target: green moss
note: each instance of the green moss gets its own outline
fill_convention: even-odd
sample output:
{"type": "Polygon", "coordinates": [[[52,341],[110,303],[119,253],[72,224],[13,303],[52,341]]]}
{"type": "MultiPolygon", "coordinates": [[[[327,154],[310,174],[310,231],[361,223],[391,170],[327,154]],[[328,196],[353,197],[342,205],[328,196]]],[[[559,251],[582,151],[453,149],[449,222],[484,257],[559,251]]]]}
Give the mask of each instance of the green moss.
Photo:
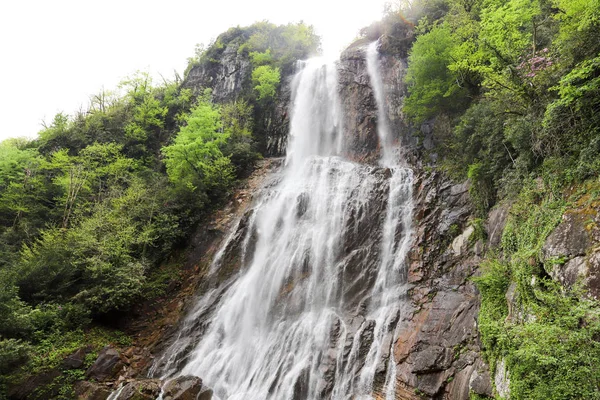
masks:
{"type": "Polygon", "coordinates": [[[473,233],[469,238],[469,242],[471,243],[475,243],[480,240],[485,240],[487,237],[487,235],[484,224],[484,220],[480,218],[475,218],[471,223],[474,229],[473,233]]]}
{"type": "Polygon", "coordinates": [[[59,368],[62,374],[48,385],[41,387],[35,394],[36,398],[43,399],[50,393],[59,393],[58,397],[53,395],[55,399],[70,399],[75,398],[72,389],[75,382],[84,378],[85,371],[96,359],[100,350],[108,344],[125,347],[132,345],[132,338],[119,331],[99,327],[95,327],[85,331],[81,330],[62,332],[56,332],[52,334],[40,333],[40,337],[35,346],[32,346],[29,352],[29,361],[20,368],[0,377],[0,388],[20,383],[35,375],[59,368]],[[83,347],[87,347],[90,351],[85,357],[83,366],[79,369],[61,369],[61,364],[66,357],[83,347]]]}
{"type": "Polygon", "coordinates": [[[490,399],[486,396],[483,396],[472,392],[469,395],[469,400],[485,400],[490,399]]]}

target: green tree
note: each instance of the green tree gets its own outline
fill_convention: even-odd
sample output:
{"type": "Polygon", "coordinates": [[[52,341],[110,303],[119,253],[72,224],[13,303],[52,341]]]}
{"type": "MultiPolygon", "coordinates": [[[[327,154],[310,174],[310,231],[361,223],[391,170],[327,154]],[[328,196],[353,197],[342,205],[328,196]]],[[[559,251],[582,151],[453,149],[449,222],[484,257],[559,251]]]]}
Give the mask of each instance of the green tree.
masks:
{"type": "Polygon", "coordinates": [[[210,91],[207,91],[198,101],[196,105],[185,119],[186,125],[181,128],[171,144],[163,148],[164,160],[170,180],[175,184],[185,186],[194,190],[198,188],[214,190],[226,189],[232,181],[233,175],[232,165],[229,159],[222,154],[221,147],[228,141],[229,133],[223,131],[223,125],[220,108],[209,101],[210,91]]]}
{"type": "Polygon", "coordinates": [[[458,74],[450,70],[449,65],[453,62],[452,55],[458,44],[451,30],[447,24],[441,24],[433,27],[429,32],[418,37],[412,48],[409,57],[409,65],[406,77],[409,95],[405,102],[404,107],[405,112],[417,122],[421,122],[441,112],[455,110],[465,104],[467,91],[458,85],[458,74]]]}
{"type": "Polygon", "coordinates": [[[254,84],[254,89],[257,91],[259,100],[269,100],[274,98],[281,79],[280,69],[271,67],[266,65],[262,65],[254,69],[252,73],[252,80],[254,84]]]}

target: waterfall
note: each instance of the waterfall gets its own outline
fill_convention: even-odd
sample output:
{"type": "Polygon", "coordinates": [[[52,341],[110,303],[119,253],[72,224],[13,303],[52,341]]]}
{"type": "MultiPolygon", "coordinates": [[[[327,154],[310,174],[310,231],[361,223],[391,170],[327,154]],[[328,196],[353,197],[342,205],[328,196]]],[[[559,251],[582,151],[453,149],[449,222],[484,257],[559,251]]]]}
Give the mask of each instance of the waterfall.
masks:
{"type": "MultiPolygon", "coordinates": [[[[206,292],[187,316],[174,343],[153,366],[152,374],[166,378],[178,375],[198,375],[212,388],[217,399],[372,399],[374,391],[382,394],[378,398],[394,399],[395,367],[392,349],[406,291],[405,259],[410,246],[412,210],[412,171],[396,163],[383,107],[383,87],[377,66],[377,48],[373,57],[368,49],[369,71],[378,106],[378,121],[383,154],[381,166],[362,165],[345,159],[341,105],[338,95],[337,64],[321,59],[312,59],[301,63],[292,83],[292,114],[287,158],[278,182],[262,190],[255,200],[243,245],[239,273],[222,285],[206,292]],[[192,341],[194,321],[202,315],[205,320],[199,342],[192,341]]],[[[212,273],[220,267],[220,261],[233,235],[231,234],[211,266],[212,273]]]]}
{"type": "Polygon", "coordinates": [[[380,161],[384,166],[394,166],[396,162],[392,144],[392,138],[385,108],[385,91],[379,65],[378,41],[374,41],[368,46],[366,52],[366,57],[367,71],[370,79],[371,85],[377,106],[377,129],[378,137],[382,153],[382,157],[380,161]]]}

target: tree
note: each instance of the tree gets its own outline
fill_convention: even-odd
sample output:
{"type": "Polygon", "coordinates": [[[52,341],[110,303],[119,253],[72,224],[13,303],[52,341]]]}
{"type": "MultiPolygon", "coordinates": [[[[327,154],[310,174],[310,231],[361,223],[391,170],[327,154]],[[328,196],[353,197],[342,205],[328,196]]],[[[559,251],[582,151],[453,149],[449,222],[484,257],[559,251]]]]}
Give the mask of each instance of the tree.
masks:
{"type": "Polygon", "coordinates": [[[254,69],[252,73],[252,80],[255,85],[254,88],[258,93],[258,100],[268,100],[274,98],[281,77],[279,68],[274,68],[265,64],[254,69]]]}
{"type": "Polygon", "coordinates": [[[162,151],[165,157],[164,161],[166,165],[169,178],[175,184],[188,187],[194,190],[200,187],[204,189],[224,189],[229,186],[233,177],[233,172],[230,160],[222,154],[221,148],[226,142],[230,135],[223,131],[223,125],[220,108],[210,102],[210,90],[198,99],[198,103],[185,119],[186,125],[182,127],[171,145],[163,147],[162,151]]]}
{"type": "Polygon", "coordinates": [[[427,33],[418,37],[409,55],[409,66],[406,77],[409,95],[405,102],[404,109],[406,113],[419,123],[443,111],[452,111],[463,105],[466,97],[467,91],[458,84],[458,74],[450,70],[449,65],[453,62],[452,55],[457,46],[457,41],[448,25],[442,24],[434,27],[427,33]]]}

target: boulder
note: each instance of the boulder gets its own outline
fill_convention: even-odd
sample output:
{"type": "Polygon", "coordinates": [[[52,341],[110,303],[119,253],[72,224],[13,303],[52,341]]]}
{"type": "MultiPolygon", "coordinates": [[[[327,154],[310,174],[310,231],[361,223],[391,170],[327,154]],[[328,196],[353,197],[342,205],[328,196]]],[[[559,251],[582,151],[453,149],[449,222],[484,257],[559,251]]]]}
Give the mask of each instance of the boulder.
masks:
{"type": "Polygon", "coordinates": [[[510,381],[509,372],[506,366],[504,359],[503,359],[498,362],[496,369],[496,375],[495,373],[494,381],[497,393],[503,398],[507,400],[510,398],[510,381]]]}
{"type": "MultiPolygon", "coordinates": [[[[193,376],[180,376],[166,383],[163,388],[163,400],[194,400],[198,399],[200,394],[204,388],[202,384],[202,380],[200,378],[193,376]]],[[[212,396],[212,392],[210,396],[205,398],[209,400],[212,396]]]]}
{"type": "Polygon", "coordinates": [[[86,381],[80,381],[75,384],[74,389],[77,400],[106,400],[110,395],[110,391],[106,387],[101,385],[97,383],[86,381]]]}
{"type": "Polygon", "coordinates": [[[157,379],[143,379],[141,380],[136,380],[128,383],[121,389],[117,392],[118,394],[115,398],[115,400],[155,400],[160,395],[161,389],[161,381],[157,379]]]}
{"type": "Polygon", "coordinates": [[[63,360],[62,366],[66,369],[77,369],[82,367],[84,363],[86,354],[89,352],[89,348],[84,347],[79,349],[73,353],[63,360]]]}
{"type": "Polygon", "coordinates": [[[493,391],[491,383],[491,378],[488,370],[482,371],[475,370],[471,375],[470,379],[469,384],[470,391],[476,394],[483,396],[492,397],[493,391]]]}
{"type": "Polygon", "coordinates": [[[492,247],[497,247],[500,245],[503,231],[506,224],[509,213],[510,207],[510,203],[502,203],[490,211],[487,222],[486,227],[488,238],[488,244],[492,247]]]}
{"type": "Polygon", "coordinates": [[[577,209],[569,211],[563,215],[561,223],[553,230],[546,240],[542,249],[542,254],[546,269],[553,279],[559,282],[564,288],[569,290],[580,284],[586,289],[589,296],[599,299],[600,293],[600,252],[594,249],[598,242],[597,229],[589,226],[589,222],[599,218],[597,211],[581,210],[577,209]]]}
{"type": "Polygon", "coordinates": [[[589,233],[585,227],[586,220],[590,217],[577,213],[566,213],[563,217],[562,221],[548,237],[542,249],[542,253],[545,259],[564,257],[569,259],[580,256],[584,256],[591,243],[591,239],[589,233]]]}
{"type": "Polygon", "coordinates": [[[454,255],[459,256],[467,249],[471,236],[474,232],[474,227],[470,224],[465,231],[454,239],[452,243],[452,248],[454,255]]]}
{"type": "Polygon", "coordinates": [[[93,379],[99,382],[103,382],[109,380],[114,379],[123,367],[124,363],[122,362],[118,351],[110,346],[107,346],[102,349],[95,361],[86,372],[86,377],[89,379],[93,379]]]}

